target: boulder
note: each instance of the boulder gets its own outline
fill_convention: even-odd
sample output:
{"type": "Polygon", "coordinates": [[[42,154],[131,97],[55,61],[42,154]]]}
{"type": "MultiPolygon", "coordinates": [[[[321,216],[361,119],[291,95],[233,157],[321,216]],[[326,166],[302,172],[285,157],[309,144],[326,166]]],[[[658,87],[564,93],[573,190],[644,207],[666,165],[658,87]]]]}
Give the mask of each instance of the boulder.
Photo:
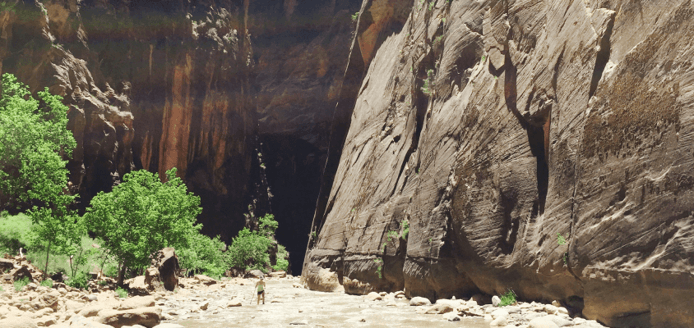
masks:
{"type": "Polygon", "coordinates": [[[227,304],[226,307],[238,307],[242,306],[242,302],[240,299],[236,298],[232,298],[227,304]]]}
{"type": "Polygon", "coordinates": [[[179,261],[174,248],[168,247],[157,252],[153,257],[152,266],[156,268],[158,272],[160,281],[164,283],[164,288],[169,291],[173,291],[176,287],[178,283],[178,279],[175,272],[179,269],[179,261]]]}
{"type": "Polygon", "coordinates": [[[550,318],[545,317],[541,317],[539,318],[535,318],[529,321],[529,328],[559,328],[559,326],[553,322],[550,318]]]}
{"type": "Polygon", "coordinates": [[[98,322],[117,328],[130,325],[130,326],[139,324],[148,328],[151,328],[159,324],[161,320],[161,308],[157,307],[149,307],[143,308],[122,311],[108,310],[99,313],[98,322]]]}
{"type": "Polygon", "coordinates": [[[501,302],[500,298],[498,296],[494,295],[491,300],[493,305],[498,307],[501,302]]]}
{"type": "Polygon", "coordinates": [[[312,290],[327,292],[333,292],[338,291],[343,289],[339,282],[337,273],[329,269],[323,268],[317,268],[318,272],[317,274],[308,276],[306,275],[302,275],[302,281],[312,290]]]}
{"type": "Polygon", "coordinates": [[[285,278],[287,275],[285,271],[277,271],[269,273],[270,276],[274,278],[285,278]]]}
{"type": "Polygon", "coordinates": [[[136,295],[149,295],[152,290],[151,290],[150,286],[146,285],[145,276],[137,276],[137,277],[129,279],[123,282],[128,286],[131,294],[136,295]]]}
{"type": "Polygon", "coordinates": [[[21,316],[19,317],[14,317],[0,320],[0,327],[5,328],[35,328],[38,326],[33,319],[29,316],[21,316]]]}
{"type": "Polygon", "coordinates": [[[4,259],[0,259],[0,274],[3,273],[9,272],[14,269],[14,263],[12,260],[4,259]]]}
{"type": "Polygon", "coordinates": [[[448,302],[437,302],[437,303],[430,307],[425,313],[426,314],[442,314],[450,312],[452,312],[456,309],[448,302]]]}
{"type": "Polygon", "coordinates": [[[155,300],[154,296],[135,296],[126,299],[119,304],[118,310],[127,310],[146,307],[151,307],[155,305],[155,300]]]}
{"type": "Polygon", "coordinates": [[[69,321],[69,327],[72,328],[113,328],[113,326],[106,325],[102,323],[94,321],[92,318],[87,318],[80,315],[72,317],[69,321]]]}
{"type": "Polygon", "coordinates": [[[205,275],[195,275],[194,277],[196,281],[205,285],[212,285],[217,283],[217,280],[205,275]]]}
{"type": "Polygon", "coordinates": [[[422,297],[414,297],[410,300],[409,305],[412,306],[422,306],[431,305],[431,301],[429,299],[422,297]]]}
{"type": "Polygon", "coordinates": [[[247,272],[245,276],[247,278],[255,278],[257,279],[261,277],[265,277],[265,275],[262,271],[258,270],[251,270],[247,272]]]}

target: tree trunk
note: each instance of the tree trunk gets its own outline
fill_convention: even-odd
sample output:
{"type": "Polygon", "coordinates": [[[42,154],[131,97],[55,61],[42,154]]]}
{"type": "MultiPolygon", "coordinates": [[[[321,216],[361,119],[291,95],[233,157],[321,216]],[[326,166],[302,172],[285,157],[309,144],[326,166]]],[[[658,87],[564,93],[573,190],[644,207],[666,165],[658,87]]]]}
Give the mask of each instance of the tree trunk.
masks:
{"type": "Polygon", "coordinates": [[[120,286],[124,285],[123,284],[124,276],[126,268],[127,268],[125,263],[124,261],[121,265],[118,275],[118,280],[117,284],[120,286]]]}
{"type": "Polygon", "coordinates": [[[43,276],[43,280],[45,280],[47,275],[47,271],[49,260],[50,249],[51,247],[52,242],[50,240],[47,249],[47,251],[46,262],[43,276]]]}

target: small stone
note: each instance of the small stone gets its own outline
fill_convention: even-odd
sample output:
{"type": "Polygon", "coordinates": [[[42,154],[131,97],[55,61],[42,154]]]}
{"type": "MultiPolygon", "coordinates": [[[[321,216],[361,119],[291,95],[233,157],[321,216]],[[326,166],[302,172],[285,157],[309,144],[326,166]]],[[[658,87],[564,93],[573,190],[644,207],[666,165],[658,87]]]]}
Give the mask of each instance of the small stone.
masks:
{"type": "Polygon", "coordinates": [[[566,308],[562,307],[558,307],[558,313],[568,315],[568,310],[566,308]]]}
{"type": "Polygon", "coordinates": [[[499,309],[492,312],[491,315],[493,319],[496,319],[501,317],[508,318],[509,314],[509,312],[504,309],[499,309]]]}
{"type": "Polygon", "coordinates": [[[375,292],[370,292],[370,293],[366,295],[366,299],[370,301],[373,301],[382,300],[382,299],[381,295],[375,292]]]}
{"type": "Polygon", "coordinates": [[[495,306],[499,306],[499,305],[501,302],[500,298],[498,296],[494,295],[492,298],[492,304],[495,306]]]}
{"type": "Polygon", "coordinates": [[[543,310],[549,314],[554,314],[558,312],[558,308],[556,306],[552,305],[545,305],[543,310]]]}
{"type": "Polygon", "coordinates": [[[507,317],[503,316],[492,320],[490,323],[490,326],[495,327],[504,327],[508,324],[507,317]]]}
{"type": "Polygon", "coordinates": [[[445,313],[443,316],[444,319],[448,321],[460,321],[460,316],[453,312],[448,312],[450,313],[445,313]]]}
{"type": "Polygon", "coordinates": [[[547,317],[539,317],[541,318],[536,318],[531,320],[529,323],[529,328],[559,328],[552,320],[547,317]]]}
{"type": "Polygon", "coordinates": [[[308,321],[306,320],[298,320],[290,322],[290,325],[308,325],[308,321]]]}
{"type": "Polygon", "coordinates": [[[200,307],[200,310],[204,311],[208,309],[209,305],[209,302],[207,302],[203,303],[200,307]]]}
{"type": "Polygon", "coordinates": [[[556,307],[560,307],[561,306],[559,302],[557,300],[553,300],[551,304],[556,307]]]}
{"type": "Polygon", "coordinates": [[[238,307],[242,306],[242,302],[238,299],[234,298],[228,302],[226,307],[238,307]]]}

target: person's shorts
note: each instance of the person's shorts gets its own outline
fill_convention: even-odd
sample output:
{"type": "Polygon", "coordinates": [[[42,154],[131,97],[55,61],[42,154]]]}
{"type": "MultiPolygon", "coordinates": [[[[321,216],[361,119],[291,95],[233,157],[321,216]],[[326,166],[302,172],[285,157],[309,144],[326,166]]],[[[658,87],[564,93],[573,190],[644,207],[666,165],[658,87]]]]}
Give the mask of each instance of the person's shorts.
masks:
{"type": "Polygon", "coordinates": [[[258,295],[260,295],[264,293],[264,289],[263,291],[258,291],[258,295]]]}

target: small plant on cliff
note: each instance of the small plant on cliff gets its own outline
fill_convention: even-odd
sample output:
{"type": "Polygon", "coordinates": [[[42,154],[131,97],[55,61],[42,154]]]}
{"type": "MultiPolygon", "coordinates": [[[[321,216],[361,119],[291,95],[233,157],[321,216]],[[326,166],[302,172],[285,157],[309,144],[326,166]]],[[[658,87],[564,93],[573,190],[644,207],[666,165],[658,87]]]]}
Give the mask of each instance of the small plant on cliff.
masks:
{"type": "Polygon", "coordinates": [[[435,4],[435,1],[431,1],[433,2],[429,3],[429,11],[433,11],[432,10],[435,4]]]}
{"type": "Polygon", "coordinates": [[[377,265],[376,273],[378,274],[379,279],[382,279],[382,274],[383,260],[379,258],[375,259],[374,260],[374,261],[377,265]]]}
{"type": "MultiPolygon", "coordinates": [[[[562,246],[566,244],[566,241],[564,237],[559,233],[557,233],[557,241],[559,246],[562,246]]],[[[565,252],[562,257],[565,264],[568,265],[568,252],[565,252]]]]}
{"type": "Polygon", "coordinates": [[[511,305],[516,303],[516,296],[515,292],[511,289],[509,289],[506,294],[505,294],[500,297],[501,301],[499,304],[499,308],[500,307],[511,305]]]}
{"type": "Polygon", "coordinates": [[[352,21],[356,22],[359,16],[359,12],[358,11],[356,12],[352,15],[351,16],[352,21]]]}
{"type": "Polygon", "coordinates": [[[403,240],[407,240],[407,238],[409,231],[409,221],[407,220],[403,220],[402,227],[403,227],[402,238],[403,240]]]}

